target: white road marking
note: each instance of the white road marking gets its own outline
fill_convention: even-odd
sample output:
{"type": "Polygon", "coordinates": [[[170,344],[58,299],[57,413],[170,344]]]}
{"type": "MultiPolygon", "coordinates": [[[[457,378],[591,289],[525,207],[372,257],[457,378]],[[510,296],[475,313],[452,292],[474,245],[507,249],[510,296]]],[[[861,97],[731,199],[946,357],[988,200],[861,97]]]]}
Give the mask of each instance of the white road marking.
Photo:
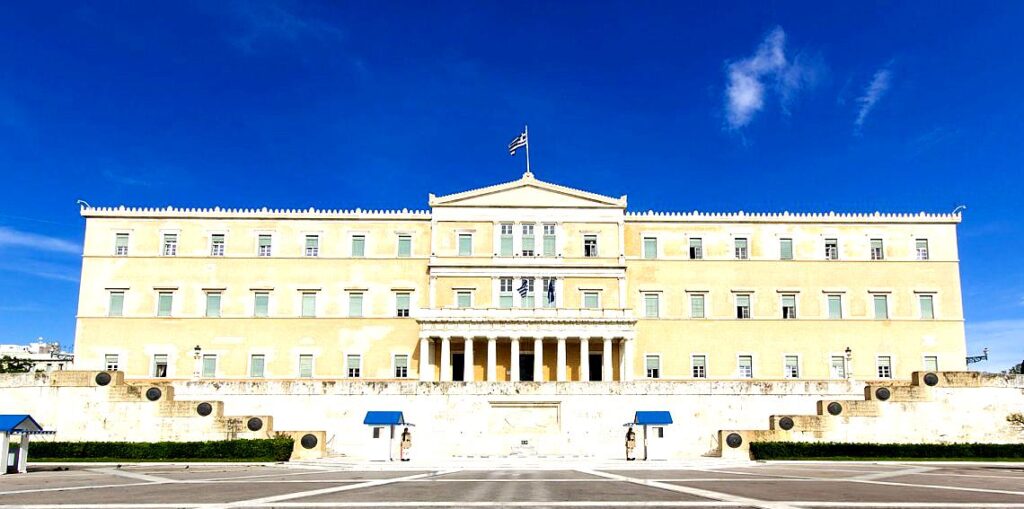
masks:
{"type": "Polygon", "coordinates": [[[851,479],[838,479],[836,481],[856,483],[872,484],[901,487],[913,487],[934,489],[960,491],[1017,495],[1024,496],[1024,491],[1001,490],[942,485],[924,484],[918,484],[902,482],[888,481],[865,480],[851,479]]]}
{"type": "Polygon", "coordinates": [[[777,502],[771,502],[719,492],[708,490],[630,477],[593,470],[578,470],[583,473],[616,479],[636,484],[653,487],[719,501],[731,502],[744,506],[751,506],[763,509],[796,509],[792,506],[777,502]]]}
{"type": "Polygon", "coordinates": [[[138,480],[164,484],[169,483],[175,483],[179,481],[173,479],[146,474],[133,472],[114,468],[98,468],[94,469],[86,469],[92,472],[138,480]]]}
{"type": "MultiPolygon", "coordinates": [[[[42,488],[28,489],[0,492],[0,497],[8,495],[17,494],[36,493],[93,489],[114,488],[150,485],[154,483],[150,482],[141,482],[139,483],[107,484],[103,485],[94,485],[76,486],[64,487],[42,488]]],[[[0,498],[0,502],[2,502],[3,498],[0,498]]]]}
{"type": "Polygon", "coordinates": [[[914,467],[898,470],[890,470],[879,472],[871,473],[845,478],[845,480],[877,480],[894,477],[924,473],[934,470],[936,469],[933,467],[914,467]]]}

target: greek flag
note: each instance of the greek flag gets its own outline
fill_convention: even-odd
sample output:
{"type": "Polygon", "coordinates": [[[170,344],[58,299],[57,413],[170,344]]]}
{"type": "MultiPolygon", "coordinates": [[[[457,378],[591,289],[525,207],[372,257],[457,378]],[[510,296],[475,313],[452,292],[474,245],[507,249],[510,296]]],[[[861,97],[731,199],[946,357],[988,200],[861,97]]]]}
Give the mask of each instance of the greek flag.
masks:
{"type": "Polygon", "coordinates": [[[518,289],[519,295],[520,293],[521,298],[525,298],[529,291],[529,286],[527,278],[523,278],[521,285],[518,289]]]}
{"type": "Polygon", "coordinates": [[[548,286],[546,290],[547,292],[547,301],[551,303],[555,303],[555,282],[554,278],[550,278],[548,282],[548,286]]]}
{"type": "Polygon", "coordinates": [[[524,132],[511,141],[508,146],[509,154],[514,157],[517,149],[527,146],[528,140],[526,130],[524,132]]]}

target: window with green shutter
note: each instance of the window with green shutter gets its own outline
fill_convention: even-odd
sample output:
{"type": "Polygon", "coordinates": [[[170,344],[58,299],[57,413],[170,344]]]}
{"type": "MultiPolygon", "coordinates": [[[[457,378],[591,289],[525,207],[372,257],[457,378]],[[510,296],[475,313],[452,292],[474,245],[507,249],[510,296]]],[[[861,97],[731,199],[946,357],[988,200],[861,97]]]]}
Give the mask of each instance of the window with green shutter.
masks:
{"type": "Polygon", "coordinates": [[[221,292],[208,292],[206,295],[206,317],[220,317],[221,313],[221,292]]]}
{"type": "Polygon", "coordinates": [[[505,257],[513,255],[513,223],[500,223],[499,255],[505,257]]]}
{"type": "Polygon", "coordinates": [[[660,378],[660,357],[657,355],[647,355],[645,358],[646,375],[648,379],[649,378],[655,379],[660,378]]]}
{"type": "Polygon", "coordinates": [[[316,313],[316,293],[312,292],[302,292],[302,317],[315,317],[316,313]]]}
{"type": "Polygon", "coordinates": [[[692,375],[693,378],[706,378],[707,374],[706,369],[706,356],[702,355],[694,355],[691,357],[692,375]]]}
{"type": "Polygon", "coordinates": [[[921,319],[934,319],[934,308],[933,295],[921,295],[919,296],[921,319]]]}
{"type": "Polygon", "coordinates": [[[595,291],[588,291],[583,293],[583,307],[589,309],[595,309],[599,307],[599,293],[595,291]]]}
{"type": "Polygon", "coordinates": [[[556,256],[556,224],[543,224],[543,256],[556,256]]]}
{"type": "Polygon", "coordinates": [[[526,294],[521,297],[521,308],[531,308],[535,307],[535,278],[523,278],[521,284],[525,284],[526,290],[526,294]]]}
{"type": "Polygon", "coordinates": [[[799,378],[799,360],[798,356],[784,356],[784,376],[787,378],[799,378]]]}
{"type": "Polygon", "coordinates": [[[691,309],[690,318],[705,318],[705,295],[701,294],[693,294],[690,297],[691,309]]]}
{"type": "Polygon", "coordinates": [[[309,354],[303,354],[299,356],[299,377],[307,378],[312,377],[313,373],[313,355],[309,354]]]}
{"type": "Polygon", "coordinates": [[[509,277],[504,277],[499,279],[499,307],[506,308],[512,308],[514,299],[513,296],[513,279],[509,277]]]}
{"type": "Polygon", "coordinates": [[[645,237],[643,240],[643,257],[646,259],[653,259],[657,258],[657,239],[653,237],[645,237]]]}
{"type": "Polygon", "coordinates": [[[887,295],[874,295],[873,298],[875,314],[875,319],[888,319],[888,312],[887,295]]]}
{"type": "Polygon", "coordinates": [[[472,293],[469,291],[458,291],[456,295],[456,303],[457,307],[462,308],[468,308],[472,307],[472,293]]]}
{"type": "Polygon", "coordinates": [[[412,239],[411,235],[407,235],[403,234],[398,236],[398,251],[397,253],[398,257],[411,257],[411,247],[412,239]]]}
{"type": "Polygon", "coordinates": [[[796,295],[782,295],[781,299],[782,301],[782,319],[796,319],[796,295]]]}
{"type": "Polygon", "coordinates": [[[363,293],[359,292],[349,292],[349,317],[363,317],[363,293]]]}
{"type": "Polygon", "coordinates": [[[644,295],[645,311],[645,317],[650,318],[657,318],[659,315],[659,304],[660,296],[656,293],[649,293],[644,295]]]}
{"type": "Polygon", "coordinates": [[[305,256],[310,257],[317,257],[319,253],[319,237],[316,235],[307,235],[305,238],[305,256]]]}
{"type": "Polygon", "coordinates": [[[252,355],[250,359],[250,376],[256,378],[260,378],[264,377],[264,373],[265,359],[264,355],[259,354],[255,355],[252,355]]]}
{"type": "Polygon", "coordinates": [[[351,257],[365,257],[365,235],[353,235],[351,239],[352,244],[351,247],[351,257]]]}
{"type": "Polygon", "coordinates": [[[256,292],[254,298],[254,316],[259,317],[267,317],[269,313],[269,292],[256,292]]]}
{"type": "Polygon", "coordinates": [[[748,239],[744,238],[735,238],[734,243],[735,259],[748,259],[749,255],[748,246],[748,239]]]}
{"type": "Polygon", "coordinates": [[[535,249],[534,224],[522,224],[522,256],[535,256],[535,249]]]}
{"type": "Polygon", "coordinates": [[[394,376],[397,378],[408,378],[408,355],[401,354],[397,354],[393,356],[394,362],[394,376]]]}
{"type": "Polygon", "coordinates": [[[359,378],[361,375],[361,359],[360,355],[348,355],[346,363],[347,369],[347,377],[352,378],[359,378]]]}
{"type": "Polygon", "coordinates": [[[840,295],[828,295],[828,311],[830,319],[842,319],[842,300],[840,295]]]}
{"type": "Polygon", "coordinates": [[[742,295],[735,295],[736,303],[736,319],[749,319],[751,315],[750,295],[742,295]]]}
{"type": "Polygon", "coordinates": [[[396,294],[396,316],[401,317],[410,317],[410,294],[403,292],[396,294]]]}
{"type": "Polygon", "coordinates": [[[158,292],[158,316],[163,317],[167,317],[171,316],[173,299],[173,292],[158,292]]]}
{"type": "Polygon", "coordinates": [[[780,260],[793,260],[793,248],[792,239],[788,238],[780,239],[780,260]]]}
{"type": "Polygon", "coordinates": [[[458,256],[472,256],[473,247],[472,244],[472,234],[466,233],[460,233],[458,236],[458,256]]]}
{"type": "Polygon", "coordinates": [[[123,316],[124,295],[124,291],[111,291],[109,297],[108,316],[113,317],[119,317],[123,316]]]}
{"type": "Polygon", "coordinates": [[[258,256],[263,257],[267,257],[271,256],[272,252],[272,236],[268,234],[262,234],[258,236],[258,256]]]}
{"type": "Polygon", "coordinates": [[[128,252],[129,233],[117,233],[115,240],[115,256],[127,256],[128,252]]]}
{"type": "Polygon", "coordinates": [[[689,255],[690,259],[697,260],[703,259],[702,238],[689,238],[689,255]]]}
{"type": "Polygon", "coordinates": [[[216,377],[217,356],[212,354],[204,354],[202,361],[202,377],[216,377]]]}

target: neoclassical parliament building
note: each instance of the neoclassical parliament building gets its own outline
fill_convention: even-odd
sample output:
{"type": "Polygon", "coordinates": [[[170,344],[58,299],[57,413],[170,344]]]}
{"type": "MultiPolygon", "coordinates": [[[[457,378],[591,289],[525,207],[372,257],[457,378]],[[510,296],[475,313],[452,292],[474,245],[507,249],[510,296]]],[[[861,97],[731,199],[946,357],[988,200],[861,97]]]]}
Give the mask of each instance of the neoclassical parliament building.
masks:
{"type": "Polygon", "coordinates": [[[662,380],[909,379],[914,371],[965,370],[965,339],[960,287],[955,214],[628,212],[626,197],[610,197],[544,182],[527,173],[515,181],[443,196],[429,195],[429,210],[369,210],[83,207],[86,229],[75,347],[77,369],[123,371],[129,379],[331,379],[492,382],[526,381],[549,382],[662,380]]]}

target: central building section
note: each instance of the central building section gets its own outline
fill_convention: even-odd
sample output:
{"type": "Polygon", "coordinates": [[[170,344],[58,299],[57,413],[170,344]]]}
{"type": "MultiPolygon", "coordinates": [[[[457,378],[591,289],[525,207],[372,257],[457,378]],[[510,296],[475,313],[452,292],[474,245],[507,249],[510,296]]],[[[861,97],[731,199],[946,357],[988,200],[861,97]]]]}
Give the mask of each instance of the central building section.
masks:
{"type": "Polygon", "coordinates": [[[422,381],[607,381],[628,379],[633,359],[636,320],[628,304],[624,247],[625,196],[617,199],[543,182],[527,173],[518,181],[441,197],[429,196],[432,210],[431,253],[429,264],[429,308],[419,311],[419,373],[422,381]]]}

